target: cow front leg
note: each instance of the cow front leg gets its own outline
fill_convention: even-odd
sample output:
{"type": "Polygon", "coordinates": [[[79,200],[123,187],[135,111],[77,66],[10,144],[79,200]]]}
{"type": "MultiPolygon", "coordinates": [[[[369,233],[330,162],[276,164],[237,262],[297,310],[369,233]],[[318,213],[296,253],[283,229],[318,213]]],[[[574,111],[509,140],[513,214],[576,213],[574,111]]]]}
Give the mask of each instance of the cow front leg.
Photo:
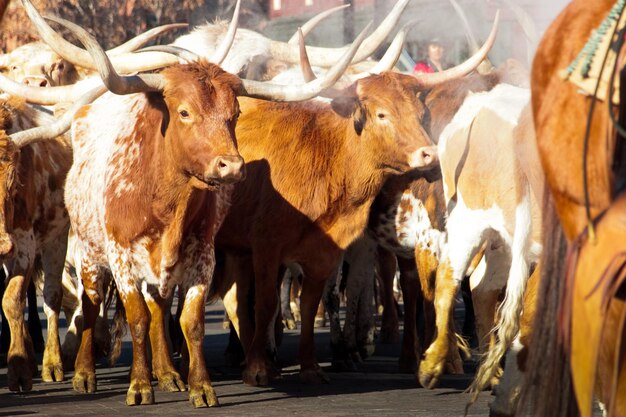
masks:
{"type": "Polygon", "coordinates": [[[420,364],[418,377],[421,385],[430,389],[434,388],[438,382],[440,377],[444,370],[447,355],[450,347],[449,344],[451,340],[450,327],[450,321],[452,318],[452,310],[455,294],[463,272],[459,272],[460,269],[453,269],[449,259],[444,259],[437,269],[435,296],[436,324],[437,336],[427,350],[424,359],[420,364]]]}
{"type": "Polygon", "coordinates": [[[299,347],[299,360],[301,368],[300,374],[300,378],[303,382],[311,384],[318,384],[330,381],[329,377],[323,372],[319,366],[315,355],[314,334],[314,323],[317,310],[325,285],[325,280],[316,280],[305,275],[303,282],[301,297],[301,306],[302,320],[301,333],[299,347]]]}
{"type": "MultiPolygon", "coordinates": [[[[127,405],[142,405],[154,403],[154,395],[151,383],[151,374],[148,362],[147,349],[148,334],[150,327],[150,312],[141,294],[135,287],[126,285],[125,288],[120,289],[120,283],[116,281],[124,307],[126,312],[132,338],[133,356],[130,378],[130,386],[127,393],[126,402],[127,405]]],[[[126,276],[120,279],[126,281],[126,276]]]]}
{"type": "Polygon", "coordinates": [[[26,295],[28,286],[30,279],[30,270],[29,272],[16,274],[9,278],[2,301],[2,306],[6,315],[10,330],[11,337],[7,360],[7,374],[9,390],[18,392],[21,391],[30,391],[32,388],[32,380],[34,372],[36,368],[34,349],[24,319],[24,310],[26,302],[26,295]]]}
{"type": "Polygon", "coordinates": [[[204,336],[205,323],[204,322],[204,308],[207,292],[207,286],[203,284],[198,284],[191,287],[187,290],[180,320],[182,329],[187,345],[189,353],[189,371],[188,375],[189,395],[189,400],[196,408],[201,407],[211,407],[219,405],[217,397],[210,380],[203,354],[202,344],[204,336]]]}
{"type": "Polygon", "coordinates": [[[158,380],[159,388],[164,391],[169,392],[185,391],[186,389],[179,373],[175,370],[168,345],[165,327],[166,311],[169,303],[159,295],[156,288],[150,288],[144,287],[142,291],[151,316],[150,323],[150,339],[152,354],[152,376],[158,380]]]}

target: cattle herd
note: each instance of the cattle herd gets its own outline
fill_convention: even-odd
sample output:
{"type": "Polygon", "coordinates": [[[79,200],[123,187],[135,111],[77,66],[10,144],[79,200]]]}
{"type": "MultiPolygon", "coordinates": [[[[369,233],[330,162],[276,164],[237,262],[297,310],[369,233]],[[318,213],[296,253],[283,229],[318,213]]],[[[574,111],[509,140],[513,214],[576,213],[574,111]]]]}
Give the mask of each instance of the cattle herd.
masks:
{"type": "MultiPolygon", "coordinates": [[[[163,32],[187,26],[179,24],[158,27],[105,52],[85,28],[54,16],[42,17],[29,0],[18,0],[42,38],[0,56],[0,257],[3,267],[2,323],[9,391],[30,391],[39,365],[43,382],[60,381],[71,370],[73,390],[89,394],[97,390],[96,360],[102,355],[119,356],[121,328],[129,327],[133,353],[127,405],[154,404],[153,379],[163,391],[187,391],[194,408],[219,405],[203,355],[205,303],[222,298],[230,327],[235,362],[244,364],[241,380],[248,385],[268,385],[281,374],[275,358],[282,328],[301,320],[299,350],[300,380],[311,385],[330,381],[315,357],[314,329],[324,308],[330,320],[333,365],[354,367],[354,360],[371,354],[374,345],[376,289],[383,307],[381,341],[400,339],[393,278],[398,274],[404,309],[404,328],[399,366],[425,388],[434,388],[445,373],[461,373],[468,345],[452,315],[457,294],[465,287],[467,311],[473,311],[474,327],[466,318],[465,335],[475,332],[481,360],[470,390],[474,399],[489,386],[496,395],[489,408],[493,416],[590,416],[596,403],[606,416],[626,416],[626,207],[622,192],[626,179],[626,113],[619,105],[626,81],[620,85],[626,17],[624,1],[572,1],[544,34],[530,69],[512,59],[495,68],[486,57],[497,39],[499,11],[486,42],[464,62],[443,72],[414,75],[394,71],[408,28],[402,26],[379,62],[370,58],[395,28],[409,0],[399,0],[378,27],[367,26],[351,45],[341,48],[304,47],[304,35],[337,7],[315,18],[287,43],[238,27],[239,0],[231,21],[203,24],[167,45],[141,48],[163,32]],[[42,364],[36,363],[34,335],[24,316],[29,286],[41,291],[48,323],[42,364]],[[581,61],[600,70],[583,75],[596,88],[587,93],[562,74],[581,61]],[[59,315],[63,309],[69,328],[62,345],[59,336],[59,315]],[[84,47],[67,42],[54,28],[69,30],[84,47]],[[339,287],[345,288],[345,325],[341,329],[339,287]],[[107,314],[112,299],[118,300],[111,324],[107,314]],[[182,353],[180,367],[174,367],[173,352],[182,353]],[[177,295],[177,314],[170,314],[177,295]]],[[[29,310],[36,312],[35,297],[28,297],[29,310]]]]}

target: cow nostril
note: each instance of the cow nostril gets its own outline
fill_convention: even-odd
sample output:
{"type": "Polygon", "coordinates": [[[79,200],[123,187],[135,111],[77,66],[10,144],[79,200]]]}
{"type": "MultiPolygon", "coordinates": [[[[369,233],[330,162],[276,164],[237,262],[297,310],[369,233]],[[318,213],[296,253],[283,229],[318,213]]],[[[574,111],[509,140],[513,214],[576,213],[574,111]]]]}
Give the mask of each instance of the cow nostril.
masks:
{"type": "Polygon", "coordinates": [[[218,163],[218,169],[222,170],[223,169],[227,168],[228,165],[222,160],[221,159],[218,163]]]}
{"type": "Polygon", "coordinates": [[[45,87],[47,84],[47,80],[41,80],[39,84],[40,87],[45,87]]]}

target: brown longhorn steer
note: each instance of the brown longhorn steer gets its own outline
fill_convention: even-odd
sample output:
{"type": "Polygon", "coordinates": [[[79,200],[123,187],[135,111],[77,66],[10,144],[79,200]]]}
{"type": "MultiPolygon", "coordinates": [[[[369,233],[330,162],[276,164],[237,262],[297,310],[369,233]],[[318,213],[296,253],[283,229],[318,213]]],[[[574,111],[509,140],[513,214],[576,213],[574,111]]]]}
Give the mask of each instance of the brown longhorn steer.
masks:
{"type": "MultiPolygon", "coordinates": [[[[63,184],[72,159],[71,150],[62,139],[31,144],[20,149],[6,136],[0,147],[2,158],[0,197],[3,204],[1,222],[2,227],[0,255],[8,271],[7,283],[2,303],[11,332],[11,342],[8,354],[8,377],[9,389],[13,391],[29,391],[32,387],[32,379],[36,366],[32,343],[24,322],[24,310],[26,299],[26,292],[35,269],[35,258],[40,255],[45,279],[45,310],[48,317],[48,336],[43,360],[42,377],[44,381],[63,380],[63,373],[58,332],[58,316],[61,306],[61,280],[67,231],[69,224],[63,201],[63,184]]],[[[2,129],[12,134],[18,126],[8,109],[20,106],[3,106],[2,129]]]]}
{"type": "Polygon", "coordinates": [[[290,100],[306,100],[335,82],[348,65],[364,36],[364,32],[323,79],[293,88],[242,80],[203,60],[185,65],[174,65],[157,74],[120,77],[96,41],[83,29],[69,22],[54,18],[74,32],[91,53],[108,88],[123,97],[108,94],[82,110],[74,120],[72,142],[74,161],[68,174],[65,198],[72,226],[79,243],[74,254],[77,272],[85,288],[83,295],[84,330],[75,368],[74,389],[81,392],[94,392],[96,388],[93,338],[94,324],[103,295],[103,278],[108,269],[112,274],[126,311],[133,341],[133,360],[127,405],[154,403],[146,346],[149,331],[152,350],[152,370],[162,389],[173,391],[186,389],[174,367],[164,334],[164,309],[175,285],[182,287],[185,295],[180,321],[189,352],[188,381],[191,402],[197,407],[218,405],[217,397],[212,387],[202,352],[204,333],[204,304],[215,264],[214,237],[228,209],[231,189],[227,184],[241,180],[246,175],[243,160],[237,150],[235,127],[240,111],[236,96],[243,95],[290,100]]]}
{"type": "Polygon", "coordinates": [[[71,153],[66,141],[58,136],[69,128],[71,118],[81,106],[92,101],[104,92],[104,88],[100,88],[84,97],[74,104],[63,117],[56,121],[46,114],[27,105],[19,99],[11,99],[0,103],[1,140],[0,191],[0,259],[8,274],[2,304],[11,332],[11,341],[8,354],[8,377],[9,389],[13,391],[29,391],[32,386],[32,377],[36,369],[32,343],[25,326],[23,312],[26,299],[26,292],[32,277],[40,270],[43,274],[44,309],[48,318],[48,338],[44,354],[42,376],[43,381],[60,381],[63,377],[58,331],[58,321],[62,298],[61,280],[69,221],[63,203],[63,185],[71,160],[71,153]],[[50,126],[23,130],[29,126],[33,126],[43,121],[50,126]]]}
{"type": "Polygon", "coordinates": [[[237,128],[240,151],[247,161],[248,179],[235,187],[231,210],[218,235],[217,244],[228,252],[244,251],[252,253],[252,274],[227,277],[236,280],[238,291],[252,280],[255,284],[255,317],[256,329],[252,338],[252,328],[239,313],[240,336],[247,353],[247,366],[244,372],[244,382],[254,385],[268,383],[271,376],[271,366],[265,355],[269,327],[277,311],[277,284],[280,264],[298,263],[303,268],[304,278],[301,298],[302,326],[300,345],[301,376],[305,381],[319,382],[326,378],[317,365],[314,352],[313,332],[314,318],[326,280],[335,274],[343,251],[364,230],[371,205],[386,178],[414,169],[427,169],[436,165],[432,143],[418,122],[424,108],[415,95],[423,85],[412,77],[393,73],[385,73],[361,79],[330,104],[311,102],[299,104],[275,104],[246,99],[241,100],[242,113],[237,128]]]}

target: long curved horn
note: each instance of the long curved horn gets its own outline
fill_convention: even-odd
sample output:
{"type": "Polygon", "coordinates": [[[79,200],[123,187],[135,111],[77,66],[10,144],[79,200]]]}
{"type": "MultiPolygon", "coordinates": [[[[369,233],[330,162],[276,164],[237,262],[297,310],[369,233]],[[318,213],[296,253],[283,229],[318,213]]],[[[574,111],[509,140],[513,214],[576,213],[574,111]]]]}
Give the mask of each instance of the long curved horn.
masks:
{"type": "MultiPolygon", "coordinates": [[[[470,25],[466,14],[464,10],[458,3],[456,0],[449,0],[454,9],[461,20],[465,29],[465,35],[470,47],[473,54],[479,50],[479,46],[470,25]]],[[[487,73],[493,70],[494,68],[493,64],[486,58],[479,66],[477,69],[479,73],[487,73]]]]}
{"type": "Polygon", "coordinates": [[[455,10],[462,22],[465,30],[465,35],[472,52],[473,54],[480,48],[469,23],[466,13],[456,0],[449,0],[449,1],[455,10]]]}
{"type": "MultiPolygon", "coordinates": [[[[320,13],[316,15],[303,24],[300,28],[304,36],[308,35],[319,23],[328,17],[332,14],[338,11],[346,8],[350,6],[350,4],[345,4],[327,10],[320,13]]],[[[287,44],[295,45],[299,43],[298,36],[298,31],[288,40],[287,44]]]]}
{"type": "Polygon", "coordinates": [[[233,15],[233,17],[229,25],[228,30],[224,38],[218,47],[213,54],[209,59],[209,61],[218,65],[222,63],[226,57],[231,47],[234,40],[238,24],[241,0],[237,0],[236,6],[233,15]]]}
{"type": "Polygon", "coordinates": [[[111,62],[106,54],[94,37],[81,27],[64,19],[56,17],[48,17],[46,18],[64,26],[72,32],[86,48],[93,57],[98,71],[104,83],[111,92],[122,95],[140,92],[155,91],[162,91],[166,83],[164,76],[157,74],[142,74],[130,76],[120,76],[115,70],[111,62]]]}
{"type": "Polygon", "coordinates": [[[187,23],[175,23],[158,26],[138,35],[122,44],[106,51],[109,55],[113,56],[136,51],[147,43],[164,33],[178,29],[185,28],[189,26],[187,23]]]}
{"type": "Polygon", "coordinates": [[[307,54],[306,49],[304,38],[304,34],[300,27],[298,29],[298,35],[300,54],[300,66],[304,80],[307,82],[313,81],[316,77],[313,71],[307,54]]]}
{"type": "Polygon", "coordinates": [[[526,37],[527,43],[527,55],[528,63],[532,63],[534,49],[539,41],[539,37],[537,28],[533,20],[523,8],[510,0],[498,0],[508,6],[514,14],[526,37]]]}
{"type": "Polygon", "coordinates": [[[382,72],[392,70],[396,64],[402,52],[408,31],[419,19],[414,19],[414,20],[407,22],[398,32],[385,53],[374,67],[370,69],[369,73],[374,74],[379,74],[382,72]]]}
{"type": "Polygon", "coordinates": [[[35,141],[42,140],[51,139],[61,135],[67,131],[70,127],[73,119],[78,110],[85,105],[92,102],[107,91],[106,87],[100,86],[90,91],[78,100],[68,109],[66,113],[52,124],[45,126],[41,126],[14,133],[9,136],[18,147],[22,147],[35,141]]]}
{"type": "MultiPolygon", "coordinates": [[[[367,58],[375,52],[384,41],[388,35],[397,25],[400,15],[407,5],[409,0],[398,0],[388,15],[368,38],[364,40],[362,46],[353,59],[351,63],[357,63],[367,58]]],[[[329,67],[335,64],[349,47],[335,48],[308,47],[307,50],[312,66],[329,67]]],[[[276,41],[270,41],[270,55],[279,60],[297,64],[299,61],[299,50],[298,46],[276,41]]]]}
{"type": "Polygon", "coordinates": [[[16,82],[0,74],[0,90],[10,94],[24,98],[27,102],[45,105],[53,105],[62,102],[74,102],[89,90],[97,86],[103,85],[101,79],[93,77],[80,81],[73,85],[49,87],[44,88],[31,86],[16,82]]]}
{"type": "MultiPolygon", "coordinates": [[[[29,0],[19,0],[24,8],[42,40],[48,44],[59,56],[75,65],[89,69],[97,69],[88,52],[68,42],[53,30],[44,20],[29,0]]],[[[170,65],[178,63],[178,59],[170,54],[153,52],[142,54],[140,56],[133,54],[125,54],[112,57],[113,66],[119,71],[123,73],[131,73],[158,69],[170,65]]]]}
{"type": "Polygon", "coordinates": [[[500,11],[497,10],[492,29],[486,41],[479,51],[469,58],[469,59],[455,67],[439,72],[434,73],[414,74],[414,75],[425,89],[430,88],[447,81],[465,76],[475,69],[483,61],[494,44],[499,24],[500,11]]]}
{"type": "Polygon", "coordinates": [[[137,50],[136,53],[151,52],[163,52],[171,54],[176,56],[181,59],[185,60],[187,62],[193,62],[198,61],[201,57],[193,52],[178,46],[170,45],[154,45],[137,50]]]}
{"type": "MultiPolygon", "coordinates": [[[[381,59],[368,71],[357,74],[347,75],[351,82],[358,80],[372,74],[379,74],[382,72],[392,70],[401,55],[408,30],[420,19],[413,19],[405,24],[399,31],[381,59]]],[[[309,62],[304,45],[304,41],[302,37],[301,43],[302,57],[300,65],[305,81],[313,80],[315,76],[309,62]]],[[[324,91],[324,96],[333,98],[342,93],[331,88],[324,91]]]]}
{"type": "Polygon", "coordinates": [[[323,90],[333,85],[341,76],[350,63],[359,48],[364,40],[367,32],[374,23],[370,22],[340,59],[328,70],[323,78],[316,79],[305,84],[296,86],[292,85],[288,86],[242,79],[242,89],[239,93],[239,95],[261,98],[267,98],[278,101],[293,101],[306,100],[316,96],[323,90]]]}

